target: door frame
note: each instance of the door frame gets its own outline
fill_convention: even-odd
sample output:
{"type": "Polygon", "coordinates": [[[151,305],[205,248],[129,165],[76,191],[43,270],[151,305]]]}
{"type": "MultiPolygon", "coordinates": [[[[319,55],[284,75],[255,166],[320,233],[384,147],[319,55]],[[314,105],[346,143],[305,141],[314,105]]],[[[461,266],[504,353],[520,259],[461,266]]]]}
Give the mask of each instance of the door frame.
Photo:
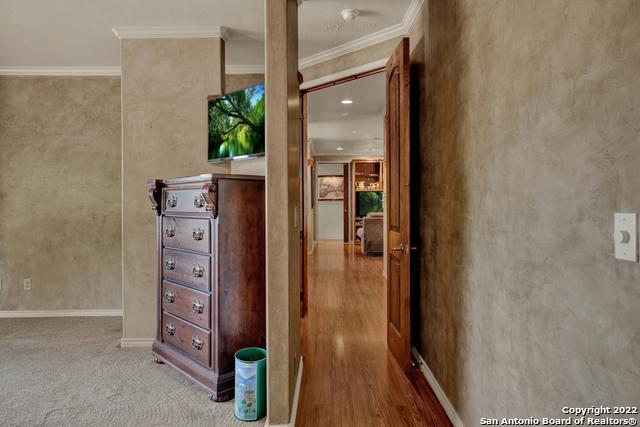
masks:
{"type": "MultiPolygon", "coordinates": [[[[386,71],[386,63],[388,59],[382,61],[378,61],[355,68],[351,72],[348,70],[342,73],[327,76],[328,80],[324,81],[317,80],[308,87],[303,88],[304,82],[303,76],[299,71],[299,94],[301,109],[299,116],[300,129],[299,136],[299,140],[301,157],[300,184],[300,193],[301,203],[300,222],[302,229],[300,239],[300,245],[302,250],[301,257],[301,289],[300,293],[301,315],[303,319],[308,311],[308,252],[307,248],[308,242],[308,232],[307,219],[305,213],[304,197],[306,169],[308,167],[306,157],[308,150],[307,119],[307,95],[313,92],[373,75],[378,74],[384,74],[386,71]]],[[[314,227],[314,233],[318,231],[314,227]]],[[[388,230],[384,230],[385,236],[388,230]]],[[[349,178],[345,176],[345,181],[349,178]]]]}

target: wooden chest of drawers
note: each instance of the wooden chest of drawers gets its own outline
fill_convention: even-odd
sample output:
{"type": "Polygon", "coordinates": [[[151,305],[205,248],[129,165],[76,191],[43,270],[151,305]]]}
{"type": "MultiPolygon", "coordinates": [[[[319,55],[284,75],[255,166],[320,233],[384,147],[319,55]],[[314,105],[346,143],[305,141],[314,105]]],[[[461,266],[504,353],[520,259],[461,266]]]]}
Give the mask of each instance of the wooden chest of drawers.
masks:
{"type": "Polygon", "coordinates": [[[148,189],[153,208],[157,214],[158,268],[158,332],[152,350],[157,360],[173,366],[189,378],[211,391],[211,400],[224,401],[233,398],[234,380],[234,352],[241,348],[251,346],[266,347],[265,306],[265,236],[264,177],[207,174],[193,177],[149,181],[148,189]]]}

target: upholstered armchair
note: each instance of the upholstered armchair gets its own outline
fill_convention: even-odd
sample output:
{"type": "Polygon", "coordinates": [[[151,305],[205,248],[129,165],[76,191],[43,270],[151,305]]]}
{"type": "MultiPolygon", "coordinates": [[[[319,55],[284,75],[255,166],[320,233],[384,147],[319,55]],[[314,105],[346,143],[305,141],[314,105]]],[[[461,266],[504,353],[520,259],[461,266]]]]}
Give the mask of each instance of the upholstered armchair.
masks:
{"type": "Polygon", "coordinates": [[[361,247],[362,253],[369,255],[383,255],[384,241],[383,213],[371,212],[363,220],[363,229],[361,247]]]}

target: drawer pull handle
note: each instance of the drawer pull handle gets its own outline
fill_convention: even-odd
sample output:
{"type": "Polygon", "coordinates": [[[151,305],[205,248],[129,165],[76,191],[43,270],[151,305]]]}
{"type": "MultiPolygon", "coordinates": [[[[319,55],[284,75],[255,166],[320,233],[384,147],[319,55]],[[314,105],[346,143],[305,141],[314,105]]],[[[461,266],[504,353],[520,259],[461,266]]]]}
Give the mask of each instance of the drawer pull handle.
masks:
{"type": "Polygon", "coordinates": [[[192,304],[192,311],[195,313],[202,313],[204,308],[204,304],[197,301],[193,301],[192,304]]]}
{"type": "Polygon", "coordinates": [[[192,269],[192,275],[197,278],[202,277],[203,277],[204,271],[204,267],[200,265],[194,265],[192,269]]]}
{"type": "Polygon", "coordinates": [[[204,235],[204,231],[202,228],[196,227],[198,228],[193,228],[192,236],[195,241],[199,241],[203,239],[204,235]]]}
{"type": "Polygon", "coordinates": [[[166,333],[169,335],[174,335],[176,330],[176,328],[175,326],[171,324],[167,324],[165,328],[166,333]]]}
{"type": "Polygon", "coordinates": [[[165,260],[165,266],[166,270],[171,270],[175,269],[175,267],[176,263],[174,259],[171,259],[169,258],[165,260]]]}
{"type": "Polygon", "coordinates": [[[177,197],[174,195],[170,195],[167,200],[167,206],[170,207],[176,207],[177,205],[177,197]]]}
{"type": "Polygon", "coordinates": [[[196,208],[200,208],[204,207],[205,203],[205,200],[203,196],[202,195],[198,195],[194,197],[194,205],[196,208]]]}
{"type": "Polygon", "coordinates": [[[165,229],[165,233],[167,237],[171,237],[175,236],[175,233],[176,229],[175,225],[168,225],[165,229]]]}
{"type": "Polygon", "coordinates": [[[174,293],[169,291],[165,291],[164,297],[166,301],[166,302],[171,303],[175,302],[175,295],[174,293]]]}
{"type": "Polygon", "coordinates": [[[204,345],[204,341],[198,337],[194,336],[192,339],[192,348],[194,348],[196,350],[200,350],[202,349],[204,345]]]}

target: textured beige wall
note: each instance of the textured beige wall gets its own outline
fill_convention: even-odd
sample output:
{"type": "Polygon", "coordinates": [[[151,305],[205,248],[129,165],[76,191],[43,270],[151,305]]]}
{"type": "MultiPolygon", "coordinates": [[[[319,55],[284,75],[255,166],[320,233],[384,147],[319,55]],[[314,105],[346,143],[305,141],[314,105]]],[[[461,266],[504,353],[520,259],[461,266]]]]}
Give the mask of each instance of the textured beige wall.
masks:
{"type": "MultiPolygon", "coordinates": [[[[264,177],[266,166],[264,157],[259,157],[259,158],[236,160],[230,162],[230,173],[235,174],[260,175],[264,177]]],[[[264,83],[264,74],[227,74],[225,78],[225,93],[231,92],[261,83],[264,83]]]]}
{"type": "Polygon", "coordinates": [[[226,74],[225,79],[225,93],[233,92],[238,90],[244,88],[256,85],[260,83],[264,83],[264,74],[226,74]]]}
{"type": "Polygon", "coordinates": [[[0,81],[0,218],[0,278],[3,284],[0,294],[0,310],[91,309],[119,309],[121,305],[121,270],[120,79],[116,77],[15,77],[1,76],[0,81]],[[32,291],[23,291],[23,278],[32,278],[32,291]]]}
{"type": "Polygon", "coordinates": [[[420,317],[417,346],[467,427],[479,424],[479,417],[526,416],[561,416],[561,406],[579,406],[636,404],[640,391],[640,264],[614,260],[611,232],[614,211],[640,212],[640,2],[636,0],[597,1],[591,0],[428,1],[425,45],[426,111],[421,133],[422,188],[420,317]]]}
{"type": "Polygon", "coordinates": [[[211,172],[228,172],[229,164],[207,165],[207,96],[221,93],[224,43],[216,38],[198,39],[126,39],[121,41],[123,134],[123,237],[124,281],[124,338],[153,338],[156,331],[156,219],[147,196],[146,183],[147,179],[185,176],[211,172]]]}
{"type": "Polygon", "coordinates": [[[299,145],[298,141],[299,131],[298,51],[297,0],[265,0],[266,18],[265,22],[266,34],[265,52],[266,74],[266,143],[267,277],[267,349],[269,353],[269,361],[267,369],[268,385],[268,418],[270,424],[285,424],[289,423],[300,352],[300,277],[299,222],[296,218],[300,213],[299,145]]]}
{"type": "Polygon", "coordinates": [[[305,82],[328,76],[335,73],[360,66],[383,59],[388,59],[391,54],[400,42],[401,37],[396,37],[377,44],[320,63],[300,70],[303,75],[305,82]]]}

